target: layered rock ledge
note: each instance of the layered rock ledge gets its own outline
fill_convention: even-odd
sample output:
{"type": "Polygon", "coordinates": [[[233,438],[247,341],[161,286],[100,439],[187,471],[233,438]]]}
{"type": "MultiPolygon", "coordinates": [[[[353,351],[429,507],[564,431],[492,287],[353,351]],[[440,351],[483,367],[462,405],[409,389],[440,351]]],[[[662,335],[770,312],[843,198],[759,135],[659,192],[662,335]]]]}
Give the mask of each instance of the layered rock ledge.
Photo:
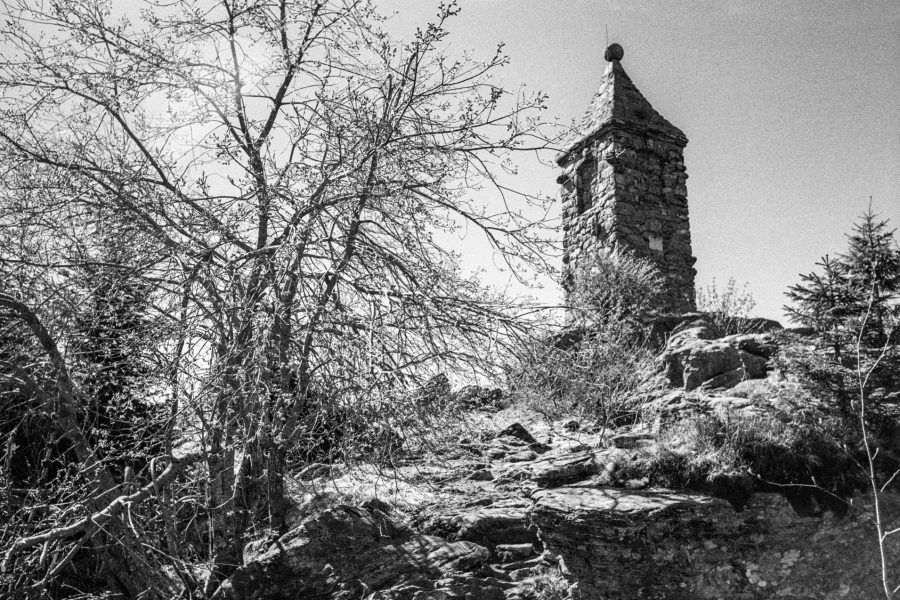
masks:
{"type": "Polygon", "coordinates": [[[662,489],[631,490],[573,486],[535,492],[531,519],[546,549],[560,557],[561,564],[577,585],[575,598],[612,600],[640,598],[661,600],[702,599],[758,599],[781,598],[790,600],[878,598],[880,594],[877,553],[870,526],[854,511],[841,518],[827,512],[821,517],[799,517],[784,497],[776,494],[755,494],[742,512],[735,510],[726,500],[662,489]]]}

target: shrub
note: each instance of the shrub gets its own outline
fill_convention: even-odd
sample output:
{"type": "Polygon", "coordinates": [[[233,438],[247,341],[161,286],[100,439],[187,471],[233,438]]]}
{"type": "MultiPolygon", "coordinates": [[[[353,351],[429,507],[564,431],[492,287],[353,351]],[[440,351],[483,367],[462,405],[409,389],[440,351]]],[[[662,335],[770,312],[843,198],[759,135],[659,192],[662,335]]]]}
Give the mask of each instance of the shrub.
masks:
{"type": "Polygon", "coordinates": [[[568,348],[559,348],[550,343],[540,343],[534,346],[509,375],[509,383],[512,393],[528,406],[550,418],[573,416],[594,420],[604,427],[613,427],[635,421],[639,416],[642,406],[663,385],[656,375],[657,366],[654,352],[639,331],[619,323],[598,326],[568,348]]]}
{"type": "Polygon", "coordinates": [[[757,331],[758,323],[750,318],[750,313],[756,307],[756,302],[746,283],[739,288],[734,278],[730,278],[722,291],[718,290],[715,278],[706,288],[697,291],[697,308],[708,315],[712,332],[717,337],[742,333],[753,333],[757,331]]]}
{"type": "Polygon", "coordinates": [[[632,320],[645,314],[653,305],[663,288],[663,280],[653,263],[624,250],[600,249],[595,255],[581,260],[575,270],[573,287],[568,292],[568,304],[574,321],[582,323],[595,323],[599,321],[618,319],[632,320]]]}
{"type": "Polygon", "coordinates": [[[652,306],[653,299],[661,292],[662,280],[651,262],[628,253],[602,250],[589,261],[582,259],[574,289],[569,290],[571,327],[561,334],[538,341],[521,352],[517,364],[508,371],[510,391],[528,406],[552,418],[574,415],[594,420],[605,428],[635,421],[639,416],[641,407],[662,385],[656,374],[655,351],[641,319],[652,306]]]}

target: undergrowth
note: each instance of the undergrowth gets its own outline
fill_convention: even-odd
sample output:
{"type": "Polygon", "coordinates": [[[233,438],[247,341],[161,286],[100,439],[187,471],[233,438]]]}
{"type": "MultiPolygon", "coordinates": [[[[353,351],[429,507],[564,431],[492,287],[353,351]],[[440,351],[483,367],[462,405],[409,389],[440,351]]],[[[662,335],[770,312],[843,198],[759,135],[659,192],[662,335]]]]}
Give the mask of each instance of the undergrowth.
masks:
{"type": "Polygon", "coordinates": [[[647,477],[653,484],[668,487],[694,489],[726,498],[741,506],[754,491],[778,491],[792,499],[807,499],[812,495],[825,499],[825,503],[847,497],[863,485],[862,474],[855,466],[852,451],[848,443],[850,433],[845,424],[812,411],[801,411],[774,415],[742,416],[735,414],[711,414],[673,423],[660,434],[658,452],[640,457],[627,468],[636,476],[647,477]]]}
{"type": "Polygon", "coordinates": [[[641,320],[651,311],[662,289],[662,279],[652,262],[623,251],[601,250],[594,255],[580,258],[567,296],[570,321],[564,330],[537,340],[520,352],[516,363],[508,368],[507,379],[511,393],[521,404],[550,418],[575,417],[593,421],[604,428],[634,423],[638,419],[644,403],[660,389],[656,360],[657,349],[650,341],[650,333],[641,320]]]}
{"type": "Polygon", "coordinates": [[[719,290],[715,278],[708,287],[697,290],[696,301],[697,309],[707,315],[714,337],[723,337],[729,335],[747,333],[757,333],[759,323],[749,316],[757,304],[747,284],[740,288],[735,279],[730,278],[723,290],[719,290]]]}
{"type": "Polygon", "coordinates": [[[662,388],[662,380],[658,377],[655,353],[635,328],[618,325],[597,328],[573,345],[563,348],[548,344],[536,345],[509,374],[508,379],[512,393],[522,405],[552,419],[571,417],[592,421],[606,429],[636,422],[645,403],[662,388]]]}

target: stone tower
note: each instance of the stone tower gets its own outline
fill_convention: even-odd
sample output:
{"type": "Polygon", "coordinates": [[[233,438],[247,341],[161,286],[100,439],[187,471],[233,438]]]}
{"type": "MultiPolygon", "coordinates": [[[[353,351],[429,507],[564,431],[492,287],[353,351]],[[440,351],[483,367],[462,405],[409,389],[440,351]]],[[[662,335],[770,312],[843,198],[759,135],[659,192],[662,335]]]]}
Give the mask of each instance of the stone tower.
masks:
{"type": "Polygon", "coordinates": [[[579,259],[601,248],[627,248],[655,263],[665,280],[666,288],[657,308],[667,311],[682,312],[695,310],[694,278],[695,272],[691,246],[683,149],[687,142],[686,136],[657,112],[637,89],[621,65],[623,51],[621,45],[613,44],[604,52],[608,64],[599,88],[575,135],[568,140],[556,160],[563,172],[557,180],[561,184],[565,287],[571,290],[579,259]]]}

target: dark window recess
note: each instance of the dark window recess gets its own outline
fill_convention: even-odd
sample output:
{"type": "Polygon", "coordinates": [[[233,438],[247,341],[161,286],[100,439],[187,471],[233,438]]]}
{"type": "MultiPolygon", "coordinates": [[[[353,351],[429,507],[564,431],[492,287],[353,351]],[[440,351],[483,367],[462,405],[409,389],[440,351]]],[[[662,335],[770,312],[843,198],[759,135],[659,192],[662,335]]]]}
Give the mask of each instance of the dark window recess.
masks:
{"type": "Polygon", "coordinates": [[[578,197],[578,204],[579,214],[584,212],[591,208],[593,204],[593,191],[597,170],[597,161],[592,157],[586,157],[577,170],[577,180],[576,184],[578,197]]]}

